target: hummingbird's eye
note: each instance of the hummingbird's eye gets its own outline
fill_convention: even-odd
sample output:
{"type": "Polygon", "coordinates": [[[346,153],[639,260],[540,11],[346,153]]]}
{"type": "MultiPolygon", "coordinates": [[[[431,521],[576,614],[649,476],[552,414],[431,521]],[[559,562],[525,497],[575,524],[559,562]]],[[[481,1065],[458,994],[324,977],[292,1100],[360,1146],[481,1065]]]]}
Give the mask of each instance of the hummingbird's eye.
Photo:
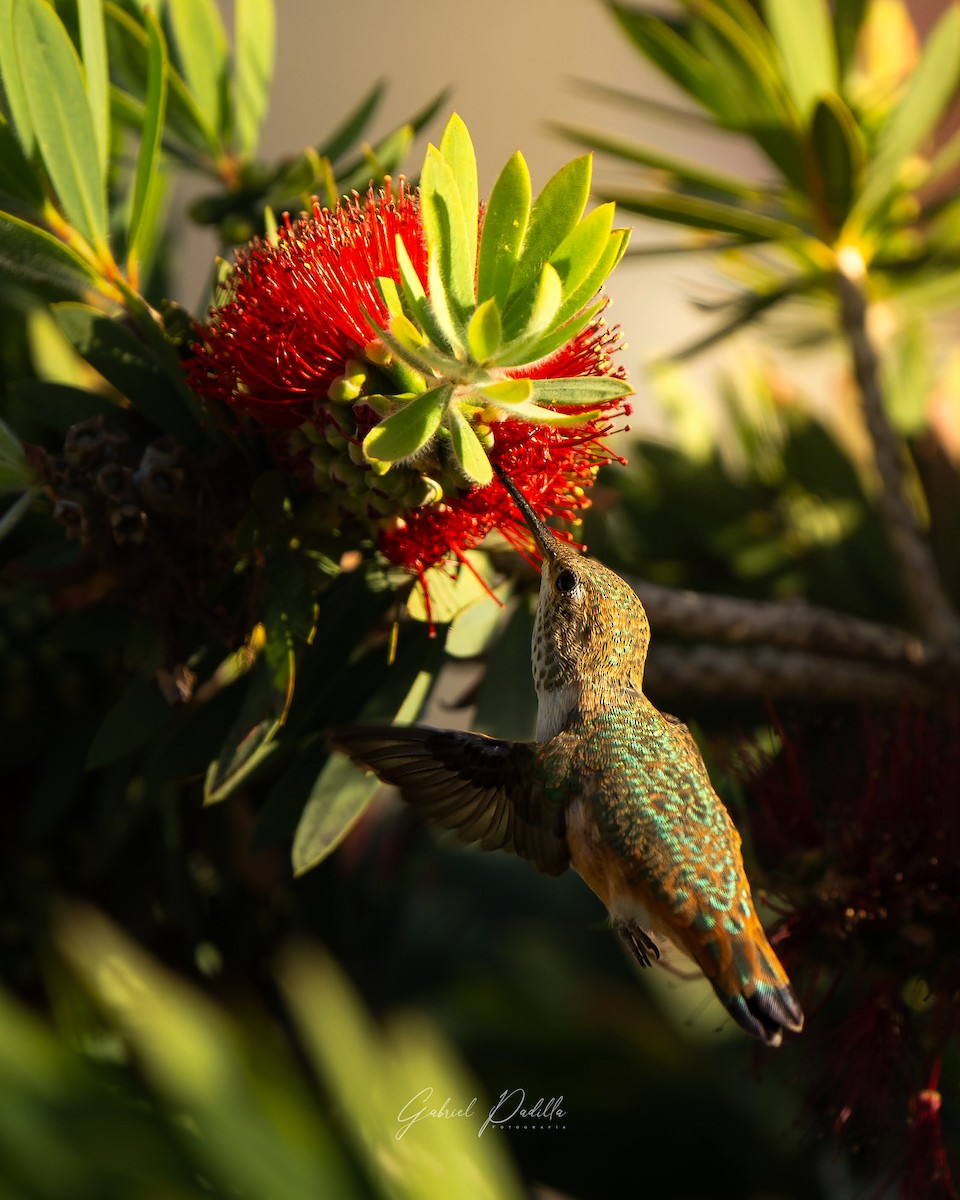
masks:
{"type": "Polygon", "coordinates": [[[577,587],[578,581],[577,575],[573,571],[568,569],[563,569],[556,577],[555,585],[558,591],[565,594],[569,594],[577,587]]]}

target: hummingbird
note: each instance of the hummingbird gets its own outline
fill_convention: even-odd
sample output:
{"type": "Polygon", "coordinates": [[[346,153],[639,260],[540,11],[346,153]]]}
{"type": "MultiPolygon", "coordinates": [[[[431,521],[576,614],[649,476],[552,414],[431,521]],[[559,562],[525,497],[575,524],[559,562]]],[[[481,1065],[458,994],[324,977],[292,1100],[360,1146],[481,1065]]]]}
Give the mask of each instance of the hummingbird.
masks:
{"type": "Polygon", "coordinates": [[[550,876],[573,867],[604,904],[615,930],[642,968],[652,965],[669,945],[699,966],[734,1022],[769,1046],[779,1046],[784,1030],[801,1031],[804,1014],[758,918],[743,863],[740,837],[713,786],[695,740],[681,720],[659,711],[642,691],[650,633],[646,612],[632,587],[614,572],[555,536],[509,477],[499,476],[526,522],[543,563],[532,645],[532,665],[539,706],[534,742],[521,742],[428,727],[345,727],[331,731],[331,745],[400,790],[402,798],[465,841],[518,854],[550,876]]]}

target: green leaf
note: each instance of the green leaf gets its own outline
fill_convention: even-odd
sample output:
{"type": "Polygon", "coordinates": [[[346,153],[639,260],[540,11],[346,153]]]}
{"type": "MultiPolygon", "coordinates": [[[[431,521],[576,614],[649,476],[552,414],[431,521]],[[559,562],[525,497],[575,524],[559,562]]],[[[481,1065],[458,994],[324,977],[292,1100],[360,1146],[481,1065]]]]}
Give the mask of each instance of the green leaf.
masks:
{"type": "Polygon", "coordinates": [[[430,146],[427,151],[420,182],[420,201],[429,260],[428,274],[430,295],[434,310],[449,342],[455,347],[462,347],[467,314],[474,309],[474,295],[472,262],[475,251],[470,248],[458,184],[449,165],[436,148],[430,146]]]}
{"type": "Polygon", "coordinates": [[[52,7],[43,0],[18,0],[14,9],[14,36],[33,127],[43,161],[67,217],[98,252],[106,252],[108,226],[104,176],[101,171],[97,139],[80,62],[68,34],[52,7]]]}
{"type": "Polygon", "coordinates": [[[219,142],[226,140],[230,116],[226,102],[228,71],[228,49],[224,27],[214,0],[167,0],[167,11],[184,79],[207,131],[219,142]]]}
{"type": "Polygon", "coordinates": [[[365,811],[380,785],[379,779],[371,773],[365,773],[348,759],[337,755],[330,757],[313,785],[294,837],[292,856],[293,874],[299,877],[318,865],[336,849],[365,811]]]}
{"type": "MultiPolygon", "coordinates": [[[[341,842],[365,810],[380,784],[375,774],[363,772],[344,756],[332,755],[313,785],[295,834],[292,855],[293,870],[296,876],[302,875],[323,861],[341,842]]],[[[434,671],[420,670],[394,717],[394,723],[404,725],[416,720],[427,700],[435,678],[434,671]]],[[[364,709],[364,717],[369,721],[371,711],[379,711],[380,703],[377,697],[364,709]]]]}
{"type": "Polygon", "coordinates": [[[15,43],[13,14],[15,5],[20,0],[0,0],[0,77],[13,126],[22,149],[28,158],[32,156],[36,143],[36,137],[31,116],[28,95],[21,69],[21,60],[15,43]]]}
{"type": "MultiPolygon", "coordinates": [[[[606,298],[602,296],[591,305],[579,312],[575,318],[564,321],[543,336],[531,339],[521,338],[506,346],[497,355],[490,365],[500,367],[527,365],[548,357],[577,337],[584,328],[600,313],[607,303],[606,298]]],[[[563,311],[557,317],[557,323],[562,321],[563,311]]],[[[565,304],[563,310],[574,306],[565,304]]]]}
{"type": "MultiPolygon", "coordinates": [[[[513,274],[510,291],[511,297],[517,294],[529,283],[540,276],[543,266],[581,220],[589,195],[592,171],[592,159],[590,155],[584,155],[566,164],[547,183],[534,203],[520,255],[513,274]]],[[[517,331],[508,328],[505,318],[505,332],[508,337],[514,337],[517,331]]]]}
{"type": "Polygon", "coordinates": [[[604,404],[631,393],[633,389],[626,381],[608,376],[584,376],[572,378],[540,379],[532,381],[532,399],[538,403],[559,406],[571,406],[604,404]]]}
{"type": "Polygon", "coordinates": [[[431,305],[401,236],[397,234],[395,247],[404,300],[410,312],[435,347],[448,350],[451,348],[443,331],[435,316],[431,305]]]}
{"type": "Polygon", "coordinates": [[[558,413],[550,409],[541,407],[534,400],[520,402],[501,402],[509,418],[517,419],[550,427],[573,427],[596,418],[602,414],[596,409],[572,413],[558,413]]]}
{"type": "Polygon", "coordinates": [[[808,121],[821,97],[838,89],[837,57],[830,9],[826,0],[805,0],[801,5],[794,0],[764,0],[764,11],[768,25],[783,59],[785,83],[804,123],[808,121]]]}
{"type": "Polygon", "coordinates": [[[142,129],[132,192],[130,215],[127,234],[127,253],[130,260],[139,258],[141,232],[150,232],[149,224],[144,225],[144,218],[149,212],[157,190],[163,186],[159,164],[166,109],[168,60],[165,40],[159,25],[151,11],[145,17],[148,41],[147,87],[142,129]]]}
{"type": "Polygon", "coordinates": [[[204,783],[204,804],[209,806],[221,802],[277,749],[276,737],[283,725],[292,698],[295,664],[294,652],[287,643],[282,630],[274,630],[267,636],[275,641],[275,651],[272,657],[265,648],[253,667],[241,709],[219,755],[209,766],[204,783]]]}
{"type": "Polygon", "coordinates": [[[839,78],[842,82],[846,77],[848,70],[853,62],[860,31],[870,0],[834,0],[833,11],[833,18],[839,78]]]}
{"type": "Polygon", "coordinates": [[[78,352],[123,395],[127,397],[136,411],[160,430],[194,441],[197,433],[196,425],[183,406],[180,395],[146,347],[124,324],[108,318],[88,305],[66,302],[54,306],[53,315],[63,333],[78,352]]]}
{"type": "Polygon", "coordinates": [[[467,331],[467,342],[472,359],[479,364],[484,364],[494,356],[501,347],[502,333],[500,315],[494,299],[490,298],[479,306],[470,320],[467,331]]]}
{"type": "Polygon", "coordinates": [[[492,299],[501,311],[507,300],[515,267],[521,251],[530,215],[531,203],[531,183],[528,169],[522,155],[517,150],[502,169],[494,186],[484,216],[479,255],[477,295],[480,304],[492,299]]]}
{"type": "Polygon", "coordinates": [[[858,192],[866,158],[864,139],[854,116],[843,100],[836,94],[828,93],[819,100],[814,111],[810,135],[813,151],[813,156],[829,226],[825,232],[829,241],[842,227],[858,192]]]}
{"type": "Polygon", "coordinates": [[[803,236],[803,231],[788,222],[748,209],[696,198],[637,189],[604,188],[604,196],[616,202],[618,206],[653,219],[724,234],[736,234],[744,243],[773,241],[791,241],[803,236]]]}
{"type": "Polygon", "coordinates": [[[170,706],[164,699],[155,680],[139,673],[133,678],[104,718],[95,735],[88,751],[85,765],[88,770],[106,766],[147,745],[173,716],[170,706]]]}
{"type": "Polygon", "coordinates": [[[432,439],[439,427],[453,393],[453,385],[444,384],[416,397],[395,413],[370,430],[363,442],[364,453],[371,460],[394,462],[412,456],[432,439]]]}
{"type": "Polygon", "coordinates": [[[615,3],[610,6],[617,20],[630,39],[649,60],[706,109],[712,109],[711,99],[715,83],[716,71],[712,63],[660,18],[637,11],[627,6],[615,3]]]}
{"type": "Polygon", "coordinates": [[[866,169],[863,190],[853,212],[862,219],[866,219],[883,204],[897,184],[900,172],[907,158],[936,129],[960,81],[960,6],[951,4],[928,37],[919,63],[912,74],[902,99],[889,115],[877,135],[876,152],[866,169]]]}
{"type": "Polygon", "coordinates": [[[274,68],[275,48],[275,16],[273,0],[236,0],[235,16],[236,30],[235,98],[236,110],[234,119],[238,145],[242,155],[249,158],[256,149],[263,120],[267,110],[274,68]]]}
{"type": "Polygon", "coordinates": [[[632,139],[579,126],[554,123],[553,128],[576,143],[613,156],[623,161],[637,164],[668,175],[676,186],[699,193],[720,193],[740,200],[755,201],[761,193],[759,187],[750,181],[707,168],[698,163],[680,158],[632,139]]]}
{"type": "Polygon", "coordinates": [[[49,299],[50,291],[56,299],[64,296],[79,297],[87,295],[101,283],[100,278],[82,258],[51,234],[7,212],[0,212],[0,269],[12,278],[49,299]]]}
{"type": "Polygon", "coordinates": [[[523,403],[530,399],[533,394],[533,381],[527,378],[505,379],[480,385],[475,389],[478,394],[484,397],[485,401],[495,404],[514,404],[523,403]]]}
{"type": "Polygon", "coordinates": [[[555,270],[562,284],[564,300],[577,291],[586,279],[590,277],[606,250],[610,240],[615,209],[615,205],[608,203],[600,206],[586,216],[570,233],[551,256],[550,263],[555,270]]]}
{"type": "Polygon", "coordinates": [[[439,150],[450,168],[460,196],[470,265],[470,285],[469,302],[473,301],[473,279],[475,274],[478,237],[478,214],[479,210],[477,168],[475,151],[466,126],[458,114],[454,113],[450,118],[441,139],[439,150]]]}
{"type": "Polygon", "coordinates": [[[447,411],[447,427],[450,433],[453,450],[459,466],[468,480],[479,487],[485,487],[493,480],[493,471],[488,457],[471,424],[456,405],[450,405],[447,411]]]}
{"type": "Polygon", "coordinates": [[[367,128],[381,101],[385,90],[385,84],[379,80],[333,132],[317,146],[317,153],[334,163],[358,142],[367,128]]]}
{"type": "Polygon", "coordinates": [[[16,527],[26,514],[41,491],[40,487],[31,487],[19,495],[9,507],[0,514],[0,543],[4,540],[16,527]]]}
{"type": "Polygon", "coordinates": [[[504,326],[515,332],[514,340],[534,341],[554,327],[563,297],[563,288],[557,270],[548,262],[543,264],[539,278],[536,283],[515,296],[509,305],[503,319],[504,326]]]}
{"type": "Polygon", "coordinates": [[[78,0],[78,10],[80,29],[80,40],[87,94],[92,117],[99,157],[99,166],[101,177],[106,178],[110,145],[109,79],[103,7],[103,0],[78,0]]]}

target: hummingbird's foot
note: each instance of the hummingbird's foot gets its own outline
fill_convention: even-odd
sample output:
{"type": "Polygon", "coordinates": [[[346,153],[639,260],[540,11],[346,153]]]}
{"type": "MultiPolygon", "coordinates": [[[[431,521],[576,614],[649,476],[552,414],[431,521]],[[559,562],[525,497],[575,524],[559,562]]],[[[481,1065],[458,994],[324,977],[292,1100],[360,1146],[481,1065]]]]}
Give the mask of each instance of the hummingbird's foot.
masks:
{"type": "Polygon", "coordinates": [[[613,923],[615,929],[621,939],[643,968],[649,967],[653,962],[660,959],[660,951],[657,945],[650,936],[635,923],[617,920],[613,923]]]}

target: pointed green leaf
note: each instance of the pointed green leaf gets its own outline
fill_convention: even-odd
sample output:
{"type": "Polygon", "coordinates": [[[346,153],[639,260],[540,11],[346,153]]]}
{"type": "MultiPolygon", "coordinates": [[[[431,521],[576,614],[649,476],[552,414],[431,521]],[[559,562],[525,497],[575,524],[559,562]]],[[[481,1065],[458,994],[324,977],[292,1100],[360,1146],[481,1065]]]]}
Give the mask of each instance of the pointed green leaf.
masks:
{"type": "Polygon", "coordinates": [[[500,348],[502,335],[500,315],[495,302],[492,298],[480,305],[469,322],[467,333],[468,347],[472,358],[476,363],[484,364],[494,356],[500,348]]]}
{"type": "Polygon", "coordinates": [[[381,102],[385,89],[385,84],[381,80],[373,86],[356,107],[326,139],[317,146],[317,153],[335,162],[361,139],[381,102]]]}
{"type": "Polygon", "coordinates": [[[821,97],[838,89],[837,57],[830,9],[826,0],[805,0],[801,5],[794,0],[764,0],[764,14],[784,63],[785,82],[803,121],[807,123],[821,97]]]}
{"type": "Polygon", "coordinates": [[[564,301],[577,290],[591,274],[604,254],[609,243],[616,206],[610,202],[600,206],[586,216],[571,232],[551,256],[550,263],[555,269],[562,284],[564,301]]]}
{"type": "MultiPolygon", "coordinates": [[[[450,168],[460,196],[470,263],[471,283],[475,273],[478,238],[478,183],[475,151],[466,126],[458,114],[453,113],[442,135],[439,149],[450,168]]],[[[471,301],[473,296],[471,287],[471,301]]]]}
{"type": "Polygon", "coordinates": [[[414,267],[402,238],[398,233],[396,237],[396,254],[403,292],[403,299],[410,313],[436,348],[449,351],[451,348],[436,318],[419,276],[414,267]]]}
{"type": "Polygon", "coordinates": [[[631,393],[633,389],[626,381],[610,376],[584,376],[578,377],[532,380],[532,399],[538,403],[560,406],[580,406],[604,404],[631,393]]]}
{"type": "Polygon", "coordinates": [[[67,296],[80,297],[95,289],[101,281],[91,267],[71,249],[51,234],[7,212],[0,212],[0,271],[46,298],[67,296]]]}
{"type": "Polygon", "coordinates": [[[31,487],[20,494],[9,507],[0,514],[0,543],[12,532],[27,513],[41,490],[39,487],[31,487]]]}
{"type": "MultiPolygon", "coordinates": [[[[376,285],[391,317],[395,318],[404,315],[402,302],[397,284],[391,277],[381,276],[376,279],[376,285]]],[[[421,344],[423,339],[419,337],[416,344],[421,344]]]]}
{"type": "Polygon", "coordinates": [[[834,0],[833,11],[833,21],[837,51],[838,73],[841,82],[845,79],[849,68],[853,62],[860,31],[870,0],[834,0]]]}
{"type": "MultiPolygon", "coordinates": [[[[563,323],[576,314],[596,296],[605,281],[623,256],[629,242],[632,230],[627,229],[617,229],[612,231],[601,255],[593,269],[570,291],[565,290],[564,300],[556,319],[558,323],[563,323]]],[[[541,352],[534,357],[542,357],[545,352],[541,352]]]]}
{"type": "Polygon", "coordinates": [[[707,168],[696,162],[680,158],[632,139],[575,125],[554,123],[553,128],[578,144],[590,147],[596,151],[609,154],[623,161],[637,164],[665,174],[678,186],[698,193],[716,193],[748,201],[756,201],[760,193],[758,185],[748,180],[707,168]]]}
{"type": "Polygon", "coordinates": [[[803,236],[803,231],[788,222],[748,209],[696,198],[636,189],[607,187],[603,194],[622,208],[654,219],[720,233],[738,235],[743,242],[786,241],[803,236]]]}
{"type": "Polygon", "coordinates": [[[497,405],[504,404],[515,404],[527,402],[533,394],[533,382],[527,378],[500,380],[478,386],[475,391],[483,396],[485,400],[497,405]]]}
{"type": "Polygon", "coordinates": [[[477,294],[480,304],[492,298],[501,310],[507,300],[516,263],[521,251],[530,215],[531,203],[531,183],[528,169],[522,155],[517,150],[502,169],[494,186],[484,216],[479,256],[477,294]]]}
{"type": "Polygon", "coordinates": [[[819,178],[820,189],[830,228],[825,232],[830,240],[843,225],[858,192],[866,158],[866,150],[862,133],[853,114],[840,96],[829,92],[819,100],[814,111],[810,135],[813,152],[814,167],[819,178]]]}
{"type": "Polygon", "coordinates": [[[451,435],[451,442],[456,459],[467,480],[480,487],[484,487],[493,480],[493,471],[488,457],[471,424],[456,405],[451,405],[447,411],[447,427],[451,435]]]}
{"type": "Polygon", "coordinates": [[[101,175],[105,178],[107,172],[110,137],[109,82],[103,7],[103,0],[78,0],[78,11],[80,27],[80,41],[87,92],[97,142],[101,175]]]}
{"type": "MultiPolygon", "coordinates": [[[[403,363],[411,367],[425,377],[430,377],[436,374],[442,377],[448,376],[452,370],[458,370],[460,365],[456,360],[446,357],[427,342],[415,349],[410,345],[403,344],[368,314],[364,312],[365,317],[373,332],[403,363]]],[[[408,379],[409,390],[419,391],[413,379],[408,379]]]]}
{"type": "Polygon", "coordinates": [[[474,308],[473,256],[466,233],[465,220],[458,185],[451,169],[438,150],[431,146],[428,150],[421,177],[420,196],[425,236],[429,254],[429,290],[434,309],[448,339],[454,347],[462,347],[466,316],[474,308]]]}
{"type": "Polygon", "coordinates": [[[14,130],[23,150],[28,157],[32,155],[36,142],[25,83],[22,76],[21,62],[14,38],[13,8],[17,0],[0,0],[0,77],[14,130]]]}
{"type": "Polygon", "coordinates": [[[503,404],[508,417],[535,424],[554,427],[574,427],[582,423],[592,420],[602,414],[597,409],[572,413],[559,413],[540,406],[533,401],[512,404],[503,404]]]}
{"type": "Polygon", "coordinates": [[[42,0],[18,0],[14,8],[14,37],[33,127],[43,161],[67,217],[98,252],[106,249],[108,226],[104,175],[101,171],[97,138],[80,62],[70,37],[51,5],[42,0]]]}
{"type": "Polygon", "coordinates": [[[608,302],[602,295],[598,300],[578,313],[576,317],[565,321],[543,336],[531,339],[519,339],[502,349],[488,365],[504,368],[528,365],[549,357],[562,347],[575,339],[587,325],[591,323],[608,302]]]}
{"type": "MultiPolygon", "coordinates": [[[[543,266],[581,220],[589,196],[592,171],[592,159],[590,155],[584,155],[566,164],[549,180],[534,203],[520,255],[513,273],[510,289],[511,298],[540,276],[543,266]]],[[[508,336],[514,336],[516,331],[508,331],[508,336]]]]}
{"type": "Polygon", "coordinates": [[[234,119],[238,148],[243,156],[250,157],[256,149],[263,121],[268,105],[273,74],[275,53],[275,16],[273,0],[236,0],[235,16],[236,30],[235,98],[236,110],[234,119]]]}
{"type": "Polygon", "coordinates": [[[364,439],[363,450],[368,458],[379,461],[395,462],[412,456],[432,439],[439,427],[453,393],[453,386],[446,384],[426,392],[410,401],[371,430],[364,439]]]}
{"type": "Polygon", "coordinates": [[[152,12],[147,12],[145,19],[148,42],[148,58],[146,95],[141,136],[133,187],[127,238],[128,260],[140,260],[141,232],[151,232],[151,227],[143,220],[157,200],[157,192],[163,187],[159,164],[166,109],[168,63],[165,39],[158,23],[152,12]]]}
{"type": "MultiPolygon", "coordinates": [[[[330,757],[313,784],[295,833],[292,854],[292,865],[295,876],[302,875],[323,861],[341,842],[366,808],[381,783],[373,773],[364,773],[343,755],[335,754],[330,757]]],[[[419,670],[393,719],[394,724],[405,725],[416,720],[428,698],[435,676],[433,671],[419,670]]],[[[378,694],[364,708],[362,718],[385,720],[382,710],[383,701],[378,694]]],[[[381,692],[389,691],[391,680],[381,692]]]]}
{"type": "Polygon", "coordinates": [[[539,337],[551,328],[563,298],[563,287],[559,274],[548,261],[543,266],[534,296],[529,316],[525,322],[520,336],[535,338],[539,337]]]}
{"type": "Polygon", "coordinates": [[[195,103],[205,130],[221,143],[229,133],[230,114],[226,102],[228,79],[228,46],[223,24],[214,0],[167,0],[167,8],[173,37],[184,80],[195,103]]]}
{"type": "Polygon", "coordinates": [[[325,859],[336,849],[365,811],[381,783],[375,774],[364,772],[344,756],[332,755],[313,785],[295,833],[292,852],[292,866],[295,877],[302,876],[325,859]]]}
{"type": "Polygon", "coordinates": [[[621,26],[640,51],[678,86],[706,108],[712,108],[710,101],[716,72],[711,62],[660,18],[638,11],[631,7],[615,3],[610,6],[621,26]]]}
{"type": "MultiPolygon", "coordinates": [[[[406,349],[415,352],[421,350],[425,343],[425,338],[415,324],[401,311],[392,317],[390,324],[390,332],[397,342],[406,349]]],[[[397,294],[397,301],[399,304],[399,295],[397,294]]]]}
{"type": "Polygon", "coordinates": [[[863,191],[853,211],[865,220],[885,201],[896,184],[905,161],[935,129],[960,81],[960,5],[951,4],[939,21],[925,43],[922,56],[910,79],[902,99],[888,117],[878,134],[876,152],[866,170],[863,191]]]}

